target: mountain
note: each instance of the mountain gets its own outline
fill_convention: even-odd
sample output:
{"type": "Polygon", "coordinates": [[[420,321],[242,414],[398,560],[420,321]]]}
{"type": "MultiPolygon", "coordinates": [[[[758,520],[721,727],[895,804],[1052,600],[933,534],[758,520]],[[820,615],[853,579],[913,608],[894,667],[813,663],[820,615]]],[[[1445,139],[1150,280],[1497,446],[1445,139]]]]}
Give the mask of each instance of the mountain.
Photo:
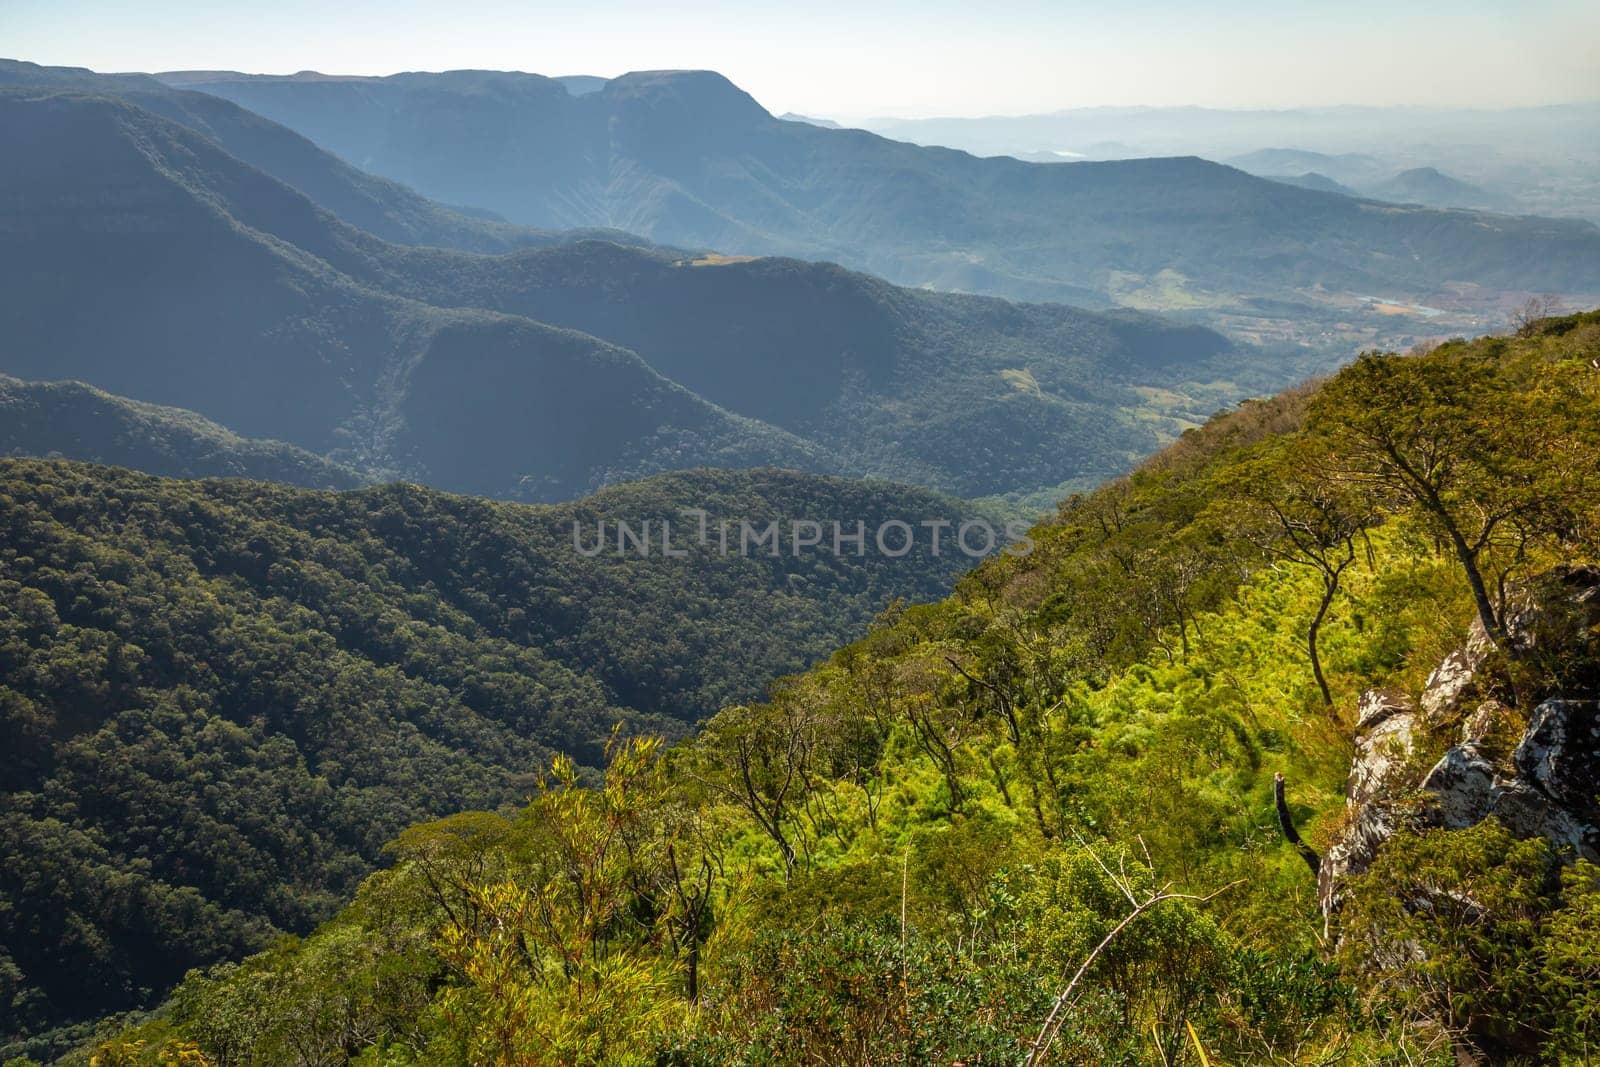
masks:
{"type": "Polygon", "coordinates": [[[1387,176],[1384,162],[1369,155],[1351,153],[1332,155],[1304,150],[1264,149],[1225,161],[1247,172],[1313,189],[1398,203],[1422,205],[1433,208],[1508,211],[1517,208],[1515,199],[1456,179],[1430,166],[1412,168],[1387,176]]]}
{"type": "Polygon", "coordinates": [[[1255,175],[1281,179],[1309,172],[1323,174],[1342,184],[1356,186],[1377,181],[1387,173],[1384,161],[1365,153],[1346,153],[1332,154],[1301,149],[1265,148],[1224,159],[1224,163],[1255,175]]]}
{"type": "Polygon", "coordinates": [[[1302,188],[1348,196],[1360,196],[1356,191],[1323,174],[1314,171],[1296,175],[1273,176],[1274,180],[1302,188]]]}
{"type": "Polygon", "coordinates": [[[555,81],[528,74],[457,71],[342,80],[187,80],[299,131],[344,158],[447,202],[484,206],[515,222],[542,227],[615,226],[670,244],[713,247],[723,252],[833,259],[908,284],[1074,302],[1105,301],[1128,284],[1154,286],[1161,276],[1183,278],[1184,301],[1220,311],[1248,306],[1244,293],[1326,307],[1356,294],[1380,292],[1423,296],[1464,284],[1482,291],[1545,290],[1579,293],[1600,290],[1600,228],[1581,222],[1458,216],[1417,208],[1398,210],[1283,185],[1192,157],[1042,165],[906,144],[857,130],[832,130],[777,119],[721,76],[710,72],[640,72],[612,79],[599,91],[575,98],[555,81]]]}
{"type": "Polygon", "coordinates": [[[189,411],[128,400],[78,382],[27,382],[0,374],[0,456],[59,458],[109,464],[176,478],[236,477],[279,482],[309,488],[349,489],[364,483],[360,474],[307,451],[280,442],[246,439],[189,411]]]}
{"type": "Polygon", "coordinates": [[[362,285],[327,264],[338,248],[397,248],[337,222],[290,188],[234,159],[210,141],[119,99],[23,90],[0,93],[0,186],[7,194],[0,254],[27,282],[0,291],[0,319],[10,343],[0,368],[26,378],[71,376],[122,395],[188,408],[246,435],[283,440],[366,469],[393,470],[460,490],[528,499],[559,499],[632,474],[699,465],[829,468],[812,445],[722,410],[662,377],[631,352],[529,320],[477,310],[442,310],[362,285]]]}
{"type": "Polygon", "coordinates": [[[597,765],[614,723],[676,735],[723,704],[758,697],[771,677],[803,668],[861,629],[893,599],[937,596],[972,560],[949,541],[973,512],[948,498],[896,486],[773,472],[688,472],[617,487],[567,506],[499,505],[402,484],[336,494],[242,481],[176,481],[73,462],[0,461],[0,736],[7,752],[0,789],[0,1039],[147,1003],[190,968],[267,945],[279,931],[305,932],[349,897],[390,836],[415,820],[520,800],[555,749],[597,765]],[[913,524],[921,543],[904,556],[878,550],[876,531],[894,521],[913,524]],[[741,548],[740,521],[761,532],[779,520],[782,549],[741,548]],[[822,546],[792,551],[793,521],[821,523],[822,546]],[[832,522],[868,531],[862,550],[832,542],[832,522]],[[616,532],[619,521],[649,535],[649,557],[616,532]],[[932,552],[923,522],[949,523],[943,552],[932,552]],[[662,556],[662,522],[686,559],[662,556]],[[681,508],[708,512],[705,541],[681,508]],[[729,552],[720,551],[718,526],[735,523],[729,552]],[[605,523],[607,548],[596,552],[596,523],[605,523]]]}
{"type": "MultiPolygon", "coordinates": [[[[82,68],[52,67],[0,58],[0,87],[71,90],[118,96],[210,139],[231,155],[294,188],[343,221],[392,243],[426,245],[489,252],[560,243],[574,236],[508,224],[493,213],[472,206],[446,207],[400,184],[356,169],[293,131],[212,94],[183,90],[181,84],[170,86],[150,76],[101,74],[82,68]]],[[[641,238],[615,230],[596,230],[586,235],[623,243],[646,243],[641,238]]],[[[201,79],[219,76],[216,72],[204,72],[201,79]]]]}
{"type": "Polygon", "coordinates": [[[710,401],[818,444],[851,473],[884,476],[972,496],[1042,487],[1117,469],[1157,446],[1160,423],[1135,415],[1147,402],[1138,387],[1271,367],[1273,358],[1237,347],[1213,332],[1132,314],[1093,314],[1057,305],[1017,305],[994,299],[904,289],[838,267],[779,258],[684,257],[599,242],[584,241],[495,259],[453,260],[441,271],[436,256],[412,255],[389,269],[383,284],[430,304],[476,306],[583,331],[636,352],[658,371],[710,401]]]}
{"type": "Polygon", "coordinates": [[[811,117],[793,112],[789,112],[779,116],[779,120],[798,122],[829,129],[838,129],[845,128],[839,123],[828,119],[811,117]]]}
{"type": "Polygon", "coordinates": [[[728,706],[670,749],[644,738],[614,747],[604,777],[584,784],[558,763],[521,810],[464,814],[406,830],[343,913],[310,936],[187,978],[162,1010],[120,1025],[101,1058],[184,1049],[228,1063],[305,1062],[304,1050],[339,1049],[338,1058],[445,1067],[472,1064],[1021,1064],[1043,1047],[1054,1064],[1191,1062],[1585,1063],[1599,1034],[1594,967],[1600,948],[1600,737],[1593,728],[1600,689],[1600,517],[1597,513],[1600,311],[1408,356],[1370,353],[1329,379],[1226,411],[1129,474],[1070,501],[1033,531],[1035,552],[986,560],[945,601],[888,612],[868,634],[756,703],[728,706]],[[1474,573],[1505,598],[1480,603],[1474,573]]]}
{"type": "Polygon", "coordinates": [[[46,88],[118,95],[216,142],[232,156],[298,189],[344,221],[390,241],[493,251],[550,240],[549,235],[471,216],[436,204],[400,184],[357,170],[297,134],[213,95],[170,88],[154,78],[140,75],[103,75],[79,68],[46,67],[19,61],[0,60],[0,87],[46,88]]]}
{"type": "Polygon", "coordinates": [[[575,75],[571,76],[561,76],[554,79],[561,84],[573,95],[583,95],[601,90],[608,79],[602,77],[586,75],[575,75]]]}
{"type": "Polygon", "coordinates": [[[496,256],[394,244],[343,223],[285,184],[229,155],[215,142],[118,97],[40,90],[0,91],[0,188],[8,197],[0,258],[29,268],[0,295],[0,321],[12,340],[0,368],[27,378],[72,376],[126,396],[188,408],[246,435],[280,439],[367,471],[396,474],[454,490],[529,500],[560,499],[627,476],[696,465],[785,467],[892,477],[972,496],[1036,491],[1117,471],[1237,391],[1275,387],[1304,368],[1304,355],[1241,347],[1208,330],[1138,316],[908,290],[828,265],[675,252],[583,238],[496,256]]]}
{"type": "Polygon", "coordinates": [[[1401,203],[1412,203],[1444,208],[1505,210],[1515,207],[1512,198],[1491,192],[1443,173],[1432,167],[1420,167],[1404,171],[1385,181],[1368,186],[1367,194],[1375,198],[1401,203]]]}

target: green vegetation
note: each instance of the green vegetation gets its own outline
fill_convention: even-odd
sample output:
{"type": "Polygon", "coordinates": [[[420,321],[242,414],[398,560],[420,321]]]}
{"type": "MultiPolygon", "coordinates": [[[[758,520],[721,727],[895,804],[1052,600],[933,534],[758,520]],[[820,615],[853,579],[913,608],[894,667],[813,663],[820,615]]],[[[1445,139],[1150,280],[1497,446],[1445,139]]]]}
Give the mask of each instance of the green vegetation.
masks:
{"type": "Polygon", "coordinates": [[[756,697],[770,677],[803,669],[855,635],[892,599],[938,596],[968,560],[957,553],[889,558],[872,552],[724,555],[683,529],[680,508],[703,507],[716,520],[960,521],[971,512],[927,491],[777,472],[693,472],[617,487],[570,505],[532,508],[453,497],[403,484],[338,494],[234,480],[183,482],[64,462],[0,460],[0,931],[0,1034],[7,1039],[154,1002],[189,969],[265,948],[283,931],[306,933],[351,897],[388,842],[413,822],[525,800],[555,750],[597,767],[613,725],[675,737],[723,704],[756,697]],[[573,523],[591,545],[596,522],[651,523],[653,555],[575,552],[573,523]],[[685,558],[662,558],[658,539],[665,520],[685,558]]]}
{"type": "Polygon", "coordinates": [[[1518,576],[1597,553],[1600,312],[1535,324],[1517,338],[1451,343],[1423,356],[1369,356],[1325,385],[1247,404],[1193,432],[1127,477],[1064,503],[1026,558],[998,557],[972,572],[949,601],[888,612],[869,636],[775,687],[765,703],[730,705],[673,749],[627,727],[610,742],[603,782],[588,783],[557,757],[521,812],[469,813],[408,829],[389,846],[395,864],[367,879],[341,915],[304,940],[285,939],[257,957],[192,972],[162,1009],[106,1043],[99,1062],[147,1062],[188,1049],[216,1064],[892,1064],[1453,1063],[1463,1033],[1501,1035],[1499,1063],[1587,1063],[1597,1037],[1594,961],[1600,954],[1600,868],[1509,837],[1494,824],[1396,837],[1325,928],[1310,876],[1274,825],[1273,775],[1284,773],[1311,843],[1326,842],[1341,817],[1355,695],[1373,684],[1413,691],[1479,612],[1472,574],[1518,576]],[[1564,507],[1527,509],[1454,542],[1467,516],[1483,518],[1480,476],[1494,470],[1524,502],[1546,500],[1544,474],[1562,481],[1564,507]],[[1418,482],[1400,481],[1377,458],[1398,462],[1425,436],[1450,457],[1418,482]],[[1458,905],[1454,914],[1406,907],[1406,884],[1458,905]],[[1548,469],[1518,436],[1533,433],[1548,469]]]}

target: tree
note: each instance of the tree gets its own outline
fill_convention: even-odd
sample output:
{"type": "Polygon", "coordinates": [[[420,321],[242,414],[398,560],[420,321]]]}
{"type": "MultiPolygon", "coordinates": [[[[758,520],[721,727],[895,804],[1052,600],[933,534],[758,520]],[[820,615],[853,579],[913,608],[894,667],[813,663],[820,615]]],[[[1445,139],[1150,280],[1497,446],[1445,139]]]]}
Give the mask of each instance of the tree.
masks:
{"type": "Polygon", "coordinates": [[[1512,312],[1510,322],[1516,336],[1525,338],[1532,335],[1538,323],[1547,318],[1559,314],[1561,306],[1561,298],[1552,294],[1546,294],[1541,296],[1531,297],[1512,312]]]}
{"type": "Polygon", "coordinates": [[[592,789],[579,785],[577,766],[565,755],[554,759],[552,775],[527,813],[532,832],[530,869],[518,876],[471,887],[473,912],[483,917],[474,929],[447,921],[439,940],[442,956],[466,981],[442,994],[441,1004],[473,1062],[509,1067],[530,1067],[641,1063],[641,1038],[663,1028],[676,1010],[655,946],[661,910],[649,890],[658,883],[661,858],[649,824],[664,795],[654,763],[661,743],[656,738],[613,739],[604,784],[592,789]]]}
{"type": "Polygon", "coordinates": [[[692,1006],[700,1000],[700,960],[702,947],[713,932],[715,915],[712,903],[714,890],[724,871],[718,828],[708,823],[708,814],[701,806],[678,797],[670,799],[662,818],[663,828],[661,875],[666,899],[663,921],[673,949],[683,960],[686,998],[692,1006]]]}
{"type": "Polygon", "coordinates": [[[1270,559],[1315,570],[1323,587],[1307,632],[1307,647],[1314,678],[1326,707],[1335,704],[1320,658],[1318,639],[1321,628],[1338,593],[1344,573],[1358,558],[1356,540],[1379,519],[1370,502],[1329,475],[1334,461],[1312,438],[1282,438],[1276,448],[1267,447],[1263,456],[1239,467],[1231,476],[1231,494],[1217,507],[1222,513],[1216,520],[1226,532],[1239,536],[1270,559]]]}
{"type": "Polygon", "coordinates": [[[1069,1016],[1081,984],[1098,965],[1112,972],[1107,978],[1123,995],[1125,1019],[1132,1029],[1134,1003],[1145,999],[1160,1005],[1148,1023],[1180,1030],[1207,979],[1219,941],[1215,928],[1197,909],[1238,883],[1202,895],[1176,891],[1171,883],[1157,885],[1152,868],[1121,853],[1113,870],[1088,843],[1080,843],[1076,849],[1066,849],[1049,858],[1034,877],[1035,884],[1023,893],[1021,910],[1034,912],[1023,942],[1033,944],[1033,955],[1042,960],[1076,957],[1081,961],[1055,1000],[1028,1049],[1024,1067],[1033,1067],[1049,1062],[1050,1051],[1069,1016]],[[1145,916],[1160,917],[1162,905],[1174,901],[1169,920],[1135,935],[1129,932],[1145,916]],[[1153,974],[1142,974],[1153,962],[1157,965],[1153,974]]]}
{"type": "Polygon", "coordinates": [[[1500,359],[1448,347],[1415,358],[1368,352],[1328,383],[1310,406],[1309,423],[1336,458],[1330,472],[1367,496],[1368,507],[1409,506],[1450,549],[1465,574],[1481,624],[1492,642],[1503,643],[1504,582],[1535,542],[1560,539],[1577,525],[1574,514],[1595,474],[1591,402],[1569,368],[1559,364],[1533,371],[1534,381],[1519,380],[1500,359]]]}
{"type": "Polygon", "coordinates": [[[778,848],[788,879],[798,860],[793,825],[812,785],[813,763],[821,739],[822,723],[813,705],[801,697],[781,692],[771,704],[739,705],[722,710],[707,723],[697,741],[689,773],[715,793],[746,811],[778,848]]]}

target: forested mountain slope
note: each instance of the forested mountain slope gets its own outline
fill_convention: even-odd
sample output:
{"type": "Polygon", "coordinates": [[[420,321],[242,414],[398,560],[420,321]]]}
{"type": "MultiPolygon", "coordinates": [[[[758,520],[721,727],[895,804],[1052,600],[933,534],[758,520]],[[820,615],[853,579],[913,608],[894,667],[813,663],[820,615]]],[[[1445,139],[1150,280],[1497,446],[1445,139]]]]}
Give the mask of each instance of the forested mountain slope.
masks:
{"type": "Polygon", "coordinates": [[[715,523],[798,519],[846,525],[964,519],[962,506],[917,489],[775,472],[689,472],[617,487],[570,505],[529,508],[444,495],[406,484],[335,494],[241,481],[174,481],[79,463],[2,460],[0,470],[0,788],[0,1033],[7,1037],[150,1002],[190,967],[265,946],[279,930],[305,931],[348,898],[390,837],[418,819],[522,800],[555,750],[597,765],[612,726],[677,734],[724,703],[758,696],[769,678],[804,667],[863,628],[892,599],[936,596],[970,559],[950,547],[890,558],[873,548],[792,552],[786,524],[781,549],[720,552],[715,523]],[[616,521],[650,522],[648,559],[630,539],[619,548],[616,521]],[[702,545],[682,507],[710,512],[711,539],[702,545]],[[662,557],[662,521],[687,558],[662,557]],[[608,547],[595,553],[602,520],[608,547]]]}
{"type": "Polygon", "coordinates": [[[189,411],[126,400],[78,382],[27,382],[0,374],[0,456],[61,458],[121,466],[159,475],[182,478],[237,477],[286,483],[307,488],[352,489],[364,483],[360,474],[306,451],[280,442],[246,439],[189,411]]]}
{"type": "Polygon", "coordinates": [[[779,120],[718,74],[705,71],[634,72],[610,80],[599,90],[576,96],[557,80],[517,72],[454,71],[373,78],[247,77],[224,73],[180,75],[182,84],[222,96],[290,127],[357,166],[409,184],[430,197],[492,209],[513,221],[543,227],[616,226],[669,244],[834,259],[898,282],[1083,304],[1135,287],[1180,284],[1190,306],[1237,309],[1262,296],[1326,305],[1333,294],[1432,294],[1454,287],[1591,293],[1600,290],[1600,230],[1585,222],[1529,219],[1376,204],[1273,182],[1192,157],[1092,163],[1032,164],[892,141],[860,130],[839,130],[779,120]]]}
{"type": "MultiPolygon", "coordinates": [[[[1527,645],[1529,578],[1599,554],[1600,311],[1411,356],[1370,354],[1330,380],[1223,414],[1125,477],[1070,501],[1033,532],[1034,552],[980,565],[944,603],[907,608],[758,704],[731,705],[670,751],[646,739],[614,745],[603,790],[578,783],[562,761],[522,813],[466,815],[410,829],[395,841],[396,866],[367,880],[348,909],[310,938],[188,979],[162,1011],[106,1048],[144,1063],[185,1050],[214,1062],[312,1064],[316,1054],[389,1063],[810,1064],[1585,1063],[1600,1034],[1593,963],[1600,939],[1600,854],[1564,848],[1557,833],[1429,807],[1441,794],[1406,786],[1471,730],[1486,759],[1518,765],[1555,702],[1592,722],[1600,665],[1592,629],[1569,643],[1527,645]],[[1326,915],[1308,861],[1350,831],[1358,804],[1388,791],[1395,805],[1373,870],[1350,878],[1326,915]],[[1356,731],[1358,709],[1422,695],[1408,755],[1356,731]],[[1360,770],[1381,749],[1398,761],[1393,777],[1377,784],[1360,770]],[[1465,675],[1449,666],[1465,640],[1476,665],[1465,675]]],[[[1527,787],[1600,765],[1600,746],[1579,732],[1539,737],[1544,761],[1523,770],[1527,787]]],[[[1554,570],[1573,595],[1595,588],[1600,571],[1554,570]]],[[[1550,795],[1571,816],[1594,800],[1550,795]]],[[[1574,621],[1593,625],[1592,594],[1574,621]]]]}
{"type": "Polygon", "coordinates": [[[1291,356],[1248,349],[1204,328],[1176,326],[1137,312],[1093,313],[1068,307],[910,290],[834,266],[780,258],[693,257],[590,240],[489,259],[410,251],[357,266],[391,289],[439,306],[476,306],[580,330],[637,352],[655,369],[717,405],[794,433],[832,452],[850,473],[881,475],[971,496],[1036,489],[1123,469],[1178,428],[1151,409],[1150,390],[1188,390],[1191,396],[1161,414],[1204,418],[1208,380],[1272,386],[1299,363],[1291,356]]]}

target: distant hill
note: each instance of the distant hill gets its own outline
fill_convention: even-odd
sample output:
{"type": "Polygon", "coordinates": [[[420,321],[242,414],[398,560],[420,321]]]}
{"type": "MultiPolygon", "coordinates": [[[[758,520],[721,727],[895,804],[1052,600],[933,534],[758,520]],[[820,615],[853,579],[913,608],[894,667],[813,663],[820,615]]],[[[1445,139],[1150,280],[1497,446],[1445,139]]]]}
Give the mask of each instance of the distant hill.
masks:
{"type": "Polygon", "coordinates": [[[1303,174],[1290,176],[1274,176],[1274,180],[1306,189],[1349,196],[1360,196],[1355,190],[1323,174],[1315,172],[1308,172],[1303,174]]]}
{"type": "Polygon", "coordinates": [[[912,119],[868,118],[859,126],[901,140],[985,154],[1033,158],[1036,153],[1065,151],[1095,159],[1199,155],[1269,178],[1317,171],[1355,188],[1387,179],[1402,169],[1428,166],[1514,198],[1524,213],[1600,220],[1600,188],[1591,178],[1600,166],[1600,101],[1505,108],[1450,108],[1395,106],[1277,108],[1257,110],[1187,106],[1151,107],[1080,107],[1029,115],[912,119]]]}
{"type": "Polygon", "coordinates": [[[1387,173],[1386,165],[1375,157],[1362,153],[1327,153],[1301,149],[1266,148],[1224,159],[1225,163],[1255,175],[1282,179],[1313,172],[1344,185],[1356,186],[1375,181],[1387,173]]]}
{"type": "Polygon", "coordinates": [[[960,523],[974,512],[950,499],[904,487],[774,472],[690,472],[617,487],[569,506],[498,505],[401,484],[338,494],[243,481],[176,481],[76,463],[0,460],[0,791],[0,1040],[149,1003],[191,968],[267,945],[282,931],[306,932],[347,900],[390,836],[415,820],[521,801],[555,748],[597,766],[614,723],[676,735],[726,703],[758,698],[771,678],[802,669],[859,634],[895,596],[920,601],[941,595],[970,557],[920,548],[901,557],[855,549],[721,555],[714,526],[705,545],[679,509],[705,508],[709,521],[804,519],[877,529],[886,521],[960,523]],[[654,554],[576,551],[574,524],[589,547],[602,520],[613,539],[617,521],[650,525],[654,554]],[[661,522],[673,523],[672,544],[690,559],[661,557],[661,522]]]}
{"type": "Polygon", "coordinates": [[[1423,204],[1434,207],[1450,208],[1506,210],[1515,207],[1515,202],[1509,197],[1491,192],[1443,173],[1432,167],[1420,167],[1404,171],[1385,181],[1372,184],[1366,188],[1366,194],[1376,198],[1401,203],[1423,204]]]}
{"type": "Polygon", "coordinates": [[[364,484],[361,475],[309,452],[280,442],[246,439],[192,412],[129,400],[78,382],[27,382],[0,374],[0,456],[58,458],[102,463],[178,478],[235,477],[278,482],[309,488],[348,489],[364,484]]]}
{"type": "Polygon", "coordinates": [[[1384,162],[1369,155],[1350,153],[1335,155],[1296,149],[1271,148],[1253,152],[1225,161],[1248,172],[1307,188],[1403,204],[1422,205],[1430,208],[1511,211],[1518,207],[1515,199],[1459,180],[1431,166],[1416,167],[1394,174],[1384,162]]]}
{"type": "Polygon", "coordinates": [[[494,259],[440,261],[436,255],[405,255],[385,283],[429,304],[481,307],[580,330],[635,351],[661,373],[719,406],[795,434],[837,457],[842,470],[935,486],[966,496],[1054,485],[1097,471],[1113,472],[1156,446],[1162,422],[1130,416],[1146,404],[1136,384],[1181,381],[1220,363],[1270,365],[1270,356],[1236,347],[1210,330],[1170,325],[1137,313],[1095,314],[1057,305],[1017,305],[994,299],[904,289],[838,267],[780,258],[683,258],[591,240],[494,259]]]}
{"type": "Polygon", "coordinates": [[[1440,215],[1429,209],[1393,210],[1295,188],[1192,157],[1045,165],[914,146],[855,130],[833,130],[776,119],[722,76],[708,72],[642,72],[611,79],[602,90],[574,98],[560,83],[536,75],[463,71],[317,82],[276,79],[191,82],[298,130],[343,157],[447,202],[478,204],[519,223],[542,227],[615,226],[670,244],[832,259],[905,283],[1071,302],[1103,301],[1127,284],[1155,285],[1158,276],[1188,278],[1186,298],[1216,310],[1240,306],[1239,293],[1316,303],[1338,293],[1426,294],[1459,282],[1485,290],[1600,291],[1600,229],[1582,222],[1440,215]]]}
{"type": "Polygon", "coordinates": [[[567,88],[568,92],[574,95],[582,95],[601,90],[608,79],[602,77],[585,75],[575,75],[573,76],[563,76],[555,79],[567,88]]]}
{"type": "Polygon", "coordinates": [[[844,128],[841,124],[835,121],[823,118],[816,118],[792,112],[788,112],[778,117],[784,121],[800,122],[827,129],[839,129],[844,128]]]}
{"type": "Polygon", "coordinates": [[[1207,388],[1184,400],[1185,383],[1225,380],[1233,390],[1278,384],[1297,370],[1274,353],[1241,348],[1212,332],[1124,312],[1111,315],[898,288],[833,266],[669,251],[585,239],[497,256],[393,244],[338,221],[293,189],[231,156],[215,142],[120,98],[39,90],[0,91],[0,191],[7,195],[0,258],[29,266],[22,283],[0,291],[0,321],[10,338],[0,369],[28,378],[70,375],[125,396],[188,408],[244,434],[284,440],[364,470],[392,472],[449,489],[526,500],[559,500],[618,479],[687,466],[780,466],[891,477],[973,496],[1041,490],[1118,471],[1183,428],[1168,415],[1201,416],[1223,395],[1207,388]]]}

